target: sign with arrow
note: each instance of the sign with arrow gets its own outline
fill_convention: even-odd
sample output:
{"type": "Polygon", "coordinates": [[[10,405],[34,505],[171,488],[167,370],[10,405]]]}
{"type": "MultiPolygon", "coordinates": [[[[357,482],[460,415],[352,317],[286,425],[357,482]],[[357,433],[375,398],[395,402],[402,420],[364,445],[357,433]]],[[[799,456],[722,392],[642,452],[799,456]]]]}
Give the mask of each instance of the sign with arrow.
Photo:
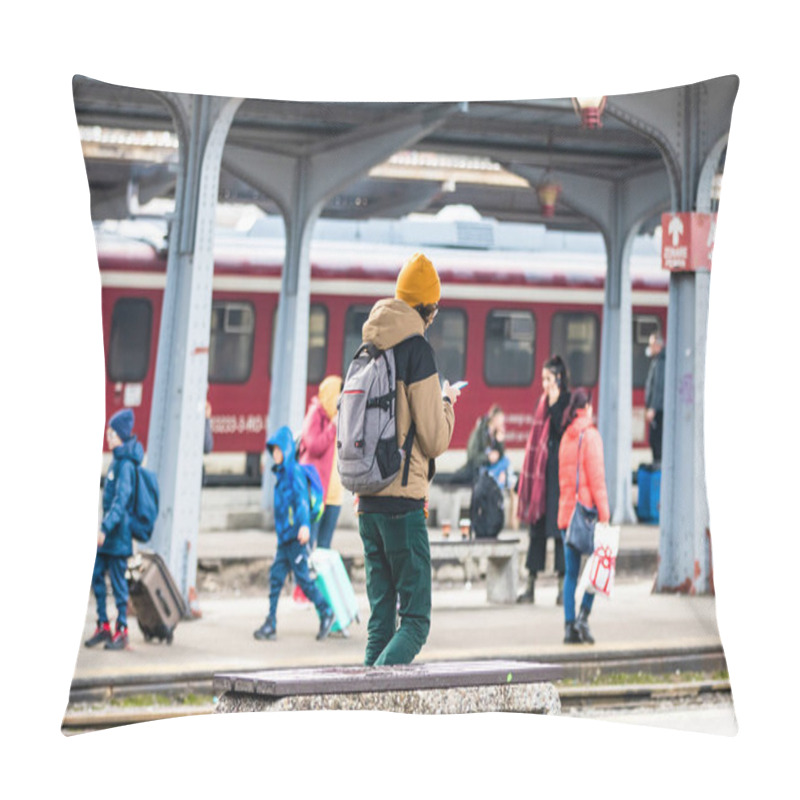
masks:
{"type": "Polygon", "coordinates": [[[706,270],[710,272],[716,226],[716,214],[689,212],[662,214],[662,268],[672,271],[689,271],[706,270]]]}

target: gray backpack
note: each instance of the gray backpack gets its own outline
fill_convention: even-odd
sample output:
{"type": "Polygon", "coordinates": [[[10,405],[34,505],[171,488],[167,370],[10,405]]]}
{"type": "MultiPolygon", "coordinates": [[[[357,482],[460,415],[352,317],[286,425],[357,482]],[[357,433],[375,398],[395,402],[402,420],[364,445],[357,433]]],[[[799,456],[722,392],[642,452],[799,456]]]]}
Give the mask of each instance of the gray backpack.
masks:
{"type": "Polygon", "coordinates": [[[356,494],[372,495],[387,487],[403,468],[403,485],[407,485],[411,448],[415,431],[413,422],[402,448],[399,446],[396,419],[396,373],[393,347],[383,351],[371,343],[362,343],[348,368],[338,406],[337,437],[338,469],[343,486],[356,494]]]}

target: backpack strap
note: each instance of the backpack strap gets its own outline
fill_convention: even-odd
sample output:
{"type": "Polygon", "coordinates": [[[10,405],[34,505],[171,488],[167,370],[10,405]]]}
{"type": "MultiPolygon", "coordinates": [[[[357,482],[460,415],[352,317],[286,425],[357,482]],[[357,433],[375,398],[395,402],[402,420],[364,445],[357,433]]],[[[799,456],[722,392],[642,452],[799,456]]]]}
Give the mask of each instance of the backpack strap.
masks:
{"type": "Polygon", "coordinates": [[[383,351],[371,342],[362,342],[359,346],[354,355],[353,360],[357,359],[362,353],[366,353],[372,361],[377,358],[383,351]]]}
{"type": "MultiPolygon", "coordinates": [[[[138,494],[139,474],[138,465],[130,459],[124,459],[122,463],[129,461],[132,472],[132,491],[127,506],[126,511],[129,515],[133,513],[136,508],[138,499],[138,494]]],[[[122,464],[120,464],[120,471],[121,473],[122,464]]]]}
{"type": "MultiPolygon", "coordinates": [[[[396,389],[384,395],[370,399],[366,405],[366,409],[375,408],[380,408],[393,414],[393,405],[396,393],[396,389]]],[[[377,355],[373,358],[383,357],[387,371],[390,385],[394,382],[394,378],[392,374],[392,369],[385,351],[376,349],[377,355]]],[[[374,347],[374,345],[369,345],[369,347],[374,347]]]]}
{"type": "Polygon", "coordinates": [[[406,436],[402,449],[405,454],[405,460],[403,469],[402,486],[407,486],[409,474],[411,454],[413,443],[413,439],[415,435],[415,424],[413,420],[406,436]]]}

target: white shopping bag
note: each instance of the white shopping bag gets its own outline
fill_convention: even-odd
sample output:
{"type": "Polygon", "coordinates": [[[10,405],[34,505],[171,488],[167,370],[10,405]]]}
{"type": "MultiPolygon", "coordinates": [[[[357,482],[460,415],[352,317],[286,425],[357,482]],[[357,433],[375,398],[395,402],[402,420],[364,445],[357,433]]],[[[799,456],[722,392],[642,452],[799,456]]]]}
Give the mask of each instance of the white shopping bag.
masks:
{"type": "Polygon", "coordinates": [[[594,551],[587,559],[578,587],[580,592],[586,591],[610,596],[613,588],[615,573],[616,559],[619,547],[620,527],[598,522],[595,527],[594,546],[594,551]]]}

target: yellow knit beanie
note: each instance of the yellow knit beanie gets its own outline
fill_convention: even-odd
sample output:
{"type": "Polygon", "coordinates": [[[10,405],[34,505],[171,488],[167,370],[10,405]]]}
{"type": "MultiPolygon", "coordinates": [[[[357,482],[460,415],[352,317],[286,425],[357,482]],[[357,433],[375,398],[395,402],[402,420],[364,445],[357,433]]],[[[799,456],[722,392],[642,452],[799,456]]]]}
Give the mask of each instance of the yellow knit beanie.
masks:
{"type": "Polygon", "coordinates": [[[397,279],[395,296],[413,307],[419,304],[433,304],[439,301],[441,293],[441,286],[439,277],[431,261],[423,253],[415,253],[406,263],[401,270],[397,279]]]}

